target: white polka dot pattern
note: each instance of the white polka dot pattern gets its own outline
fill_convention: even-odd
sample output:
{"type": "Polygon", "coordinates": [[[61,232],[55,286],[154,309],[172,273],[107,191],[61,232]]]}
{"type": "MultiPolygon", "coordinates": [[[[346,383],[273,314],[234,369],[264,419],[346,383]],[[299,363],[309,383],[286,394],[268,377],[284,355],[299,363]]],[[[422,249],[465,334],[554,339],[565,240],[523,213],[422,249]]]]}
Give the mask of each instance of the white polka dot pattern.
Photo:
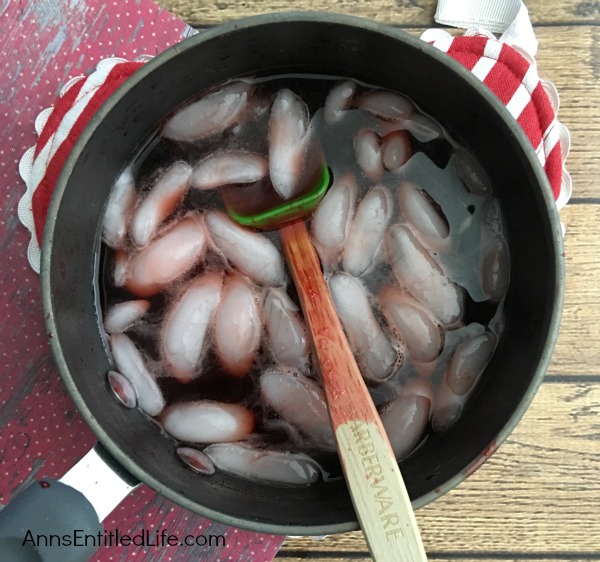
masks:
{"type": "MultiPolygon", "coordinates": [[[[40,302],[39,278],[27,264],[28,232],[17,219],[17,204],[25,189],[18,171],[20,157],[36,142],[35,120],[42,110],[51,106],[56,97],[71,78],[88,74],[100,60],[113,56],[134,60],[140,54],[156,54],[194,32],[189,27],[148,0],[123,0],[107,2],[100,0],[23,0],[19,2],[2,2],[0,8],[0,26],[4,31],[0,49],[0,71],[2,75],[0,114],[0,245],[2,267],[0,273],[0,427],[0,502],[5,503],[33,480],[43,477],[58,478],[86,453],[96,440],[78,413],[58,375],[47,342],[40,302]]],[[[227,546],[151,547],[104,547],[93,559],[97,562],[133,560],[175,562],[191,560],[220,561],[272,560],[283,538],[238,530],[204,519],[174,505],[143,486],[123,502],[104,522],[105,529],[131,533],[141,529],[162,530],[181,536],[188,534],[227,534],[227,546]]]]}

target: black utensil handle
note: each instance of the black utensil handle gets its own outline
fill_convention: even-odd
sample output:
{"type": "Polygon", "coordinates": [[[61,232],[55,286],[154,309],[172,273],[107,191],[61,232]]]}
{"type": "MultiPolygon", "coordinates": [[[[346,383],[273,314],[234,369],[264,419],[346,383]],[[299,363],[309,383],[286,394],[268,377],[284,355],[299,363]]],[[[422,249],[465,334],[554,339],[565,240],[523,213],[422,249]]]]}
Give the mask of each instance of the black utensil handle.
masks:
{"type": "Polygon", "coordinates": [[[75,489],[56,480],[45,479],[35,482],[14,498],[0,513],[0,549],[1,557],[4,562],[87,562],[99,545],[99,540],[103,533],[103,528],[94,508],[84,495],[75,489]],[[93,535],[93,540],[88,537],[93,535]]]}
{"type": "Polygon", "coordinates": [[[105,543],[104,531],[101,521],[139,482],[113,459],[99,443],[60,480],[46,479],[34,482],[16,496],[0,513],[0,561],[5,562],[87,562],[96,550],[105,543]]]}

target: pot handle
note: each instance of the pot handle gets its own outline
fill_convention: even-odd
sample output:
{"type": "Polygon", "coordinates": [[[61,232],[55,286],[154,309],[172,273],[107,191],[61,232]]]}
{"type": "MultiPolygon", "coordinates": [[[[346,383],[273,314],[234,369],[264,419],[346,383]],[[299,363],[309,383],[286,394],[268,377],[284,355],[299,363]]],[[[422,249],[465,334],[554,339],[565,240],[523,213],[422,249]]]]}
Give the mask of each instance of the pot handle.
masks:
{"type": "Polygon", "coordinates": [[[86,562],[106,540],[101,522],[140,482],[122,468],[98,442],[61,480],[47,479],[36,481],[15,497],[0,513],[0,550],[3,562],[86,562]]]}

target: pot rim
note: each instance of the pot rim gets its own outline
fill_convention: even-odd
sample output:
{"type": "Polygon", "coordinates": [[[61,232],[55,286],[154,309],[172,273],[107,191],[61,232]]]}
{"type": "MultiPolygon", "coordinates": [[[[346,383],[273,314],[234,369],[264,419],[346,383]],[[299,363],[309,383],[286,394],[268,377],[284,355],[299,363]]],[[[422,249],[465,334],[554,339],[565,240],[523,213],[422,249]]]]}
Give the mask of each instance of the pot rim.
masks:
{"type": "MultiPolygon", "coordinates": [[[[202,31],[171,47],[142,66],[107,100],[92,118],[77,140],[59,176],[48,211],[41,250],[41,264],[42,302],[47,332],[55,335],[56,327],[50,278],[53,237],[58,210],[71,173],[81,153],[99,125],[120,99],[125,96],[132,85],[138,83],[160,66],[167,64],[182,51],[242,29],[265,25],[303,22],[342,25],[359,28],[365,31],[386,36],[419,50],[450,68],[460,79],[464,80],[485,99],[486,103],[502,120],[513,136],[542,191],[543,202],[549,218],[551,236],[554,249],[555,270],[553,307],[548,328],[548,334],[540,360],[527,390],[515,410],[494,441],[473,463],[437,488],[413,501],[413,507],[417,509],[429,503],[457,486],[485,462],[514,429],[528,408],[542,382],[551,359],[560,326],[564,295],[564,261],[562,257],[562,233],[559,217],[548,181],[534,150],[522,129],[506,108],[484,84],[462,65],[433,46],[394,27],[359,17],[329,12],[306,11],[268,13],[231,21],[202,31]]],[[[162,495],[189,510],[209,518],[254,531],[290,535],[318,535],[340,533],[359,529],[358,521],[324,527],[296,526],[262,523],[220,513],[202,506],[164,485],[126,455],[90,412],[68,367],[57,337],[52,337],[49,342],[62,379],[81,414],[101,443],[124,468],[162,495]]]]}

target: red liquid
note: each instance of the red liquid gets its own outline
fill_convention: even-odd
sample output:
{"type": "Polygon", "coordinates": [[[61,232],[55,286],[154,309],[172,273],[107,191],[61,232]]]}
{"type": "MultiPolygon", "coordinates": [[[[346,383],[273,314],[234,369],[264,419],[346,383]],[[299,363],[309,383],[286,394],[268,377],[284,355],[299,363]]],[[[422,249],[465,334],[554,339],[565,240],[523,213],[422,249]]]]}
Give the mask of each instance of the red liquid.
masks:
{"type": "MultiPolygon", "coordinates": [[[[149,368],[160,375],[159,383],[168,404],[181,401],[208,399],[241,404],[251,409],[256,415],[256,432],[263,444],[291,451],[312,454],[333,469],[334,455],[320,455],[308,441],[290,436],[276,422],[278,416],[261,401],[258,379],[263,371],[274,366],[268,340],[264,333],[258,355],[249,374],[242,378],[232,377],[222,369],[212,350],[208,351],[198,368],[201,373],[193,382],[183,384],[170,375],[160,356],[161,323],[165,312],[184,284],[194,277],[223,267],[221,259],[210,252],[207,260],[179,279],[164,291],[150,298],[151,306],[147,315],[127,332],[146,357],[149,368]]],[[[366,126],[375,126],[377,119],[363,111],[351,110],[335,128],[326,129],[322,119],[322,108],[330,89],[340,80],[298,76],[272,79],[258,83],[254,95],[258,99],[270,99],[280,88],[287,87],[302,97],[309,107],[312,116],[321,114],[316,128],[321,133],[325,159],[334,177],[341,176],[350,169],[356,172],[359,184],[359,199],[376,183],[367,179],[357,167],[351,145],[354,132],[366,126]]],[[[160,173],[177,160],[184,160],[192,164],[216,150],[244,150],[267,154],[268,111],[255,121],[227,130],[220,137],[191,143],[161,139],[138,166],[135,175],[140,196],[151,187],[160,173]]],[[[227,204],[250,214],[282,200],[273,190],[268,178],[251,186],[231,186],[222,191],[227,204]]],[[[101,274],[101,303],[104,311],[114,304],[134,297],[112,283],[114,252],[103,246],[101,274]]],[[[412,154],[422,153],[438,168],[446,168],[456,144],[444,137],[425,143],[420,142],[410,135],[412,154]]],[[[166,224],[173,222],[190,210],[226,209],[218,191],[202,191],[192,188],[183,202],[166,224]]],[[[404,381],[417,375],[416,370],[403,367],[400,374],[391,381],[371,388],[375,404],[382,404],[397,395],[404,381]]],[[[486,325],[497,313],[497,305],[489,302],[476,302],[467,295],[463,323],[477,322],[486,325]]],[[[362,281],[373,294],[377,294],[377,288],[385,283],[395,283],[390,266],[383,260],[362,281]]],[[[392,190],[398,186],[399,176],[387,171],[380,180],[392,190]]],[[[276,231],[264,234],[280,249],[279,237],[276,231]]],[[[288,285],[287,293],[299,305],[294,285],[288,285]]],[[[375,306],[373,312],[382,326],[386,324],[375,306]]],[[[437,384],[442,373],[431,379],[437,384]]],[[[362,90],[367,91],[367,87],[359,86],[357,97],[362,90]]],[[[471,214],[480,212],[473,207],[471,214]]]]}

